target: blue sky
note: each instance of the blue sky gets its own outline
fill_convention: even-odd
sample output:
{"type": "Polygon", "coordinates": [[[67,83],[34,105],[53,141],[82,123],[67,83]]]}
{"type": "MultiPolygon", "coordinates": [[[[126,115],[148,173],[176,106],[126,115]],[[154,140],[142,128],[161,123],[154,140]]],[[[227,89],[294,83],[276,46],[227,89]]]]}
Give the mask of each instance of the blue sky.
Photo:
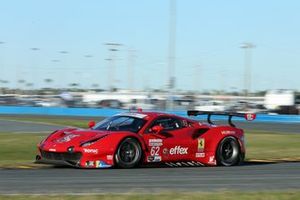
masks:
{"type": "MultiPolygon", "coordinates": [[[[1,2],[0,11],[0,22],[1,26],[0,39],[4,43],[0,45],[0,63],[1,79],[8,80],[10,87],[21,87],[16,80],[23,79],[27,82],[34,83],[34,87],[45,87],[44,79],[49,78],[53,79],[52,87],[63,87],[71,83],[75,82],[86,88],[97,82],[103,88],[109,87],[109,61],[105,60],[109,57],[109,53],[104,43],[114,42],[123,44],[116,53],[115,86],[122,88],[128,88],[128,67],[129,57],[128,49],[134,49],[133,64],[134,72],[131,78],[134,84],[134,89],[151,88],[164,88],[167,82],[169,33],[169,0],[161,0],[142,1],[134,0],[90,0],[86,1],[80,0],[31,0],[23,1],[12,0],[1,2]],[[40,48],[35,52],[30,48],[40,48]],[[93,55],[89,59],[84,55],[93,55]],[[58,53],[66,50],[67,54],[58,53]]],[[[238,90],[243,88],[244,70],[244,52],[240,47],[243,42],[251,42],[257,46],[252,51],[252,90],[260,90],[280,88],[299,89],[300,62],[299,58],[300,52],[300,1],[257,0],[247,1],[230,0],[226,1],[177,0],[176,64],[176,89],[203,91],[213,89],[238,90]]]]}

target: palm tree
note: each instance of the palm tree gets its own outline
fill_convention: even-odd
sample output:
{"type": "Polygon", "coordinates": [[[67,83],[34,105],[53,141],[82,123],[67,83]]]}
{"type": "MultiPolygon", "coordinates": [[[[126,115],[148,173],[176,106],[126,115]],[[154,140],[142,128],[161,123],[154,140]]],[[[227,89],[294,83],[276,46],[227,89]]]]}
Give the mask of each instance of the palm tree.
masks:
{"type": "Polygon", "coordinates": [[[74,88],[79,86],[79,83],[70,83],[69,85],[70,87],[74,87],[74,88]]]}
{"type": "Polygon", "coordinates": [[[28,87],[31,87],[35,84],[31,83],[26,83],[27,88],[28,87]]]}
{"type": "Polygon", "coordinates": [[[48,85],[47,86],[49,85],[48,89],[49,87],[50,89],[50,84],[54,81],[50,78],[46,78],[45,80],[44,78],[44,82],[48,85]]]}
{"type": "Polygon", "coordinates": [[[92,88],[99,88],[99,84],[95,83],[93,85],[92,83],[92,88]]]}
{"type": "Polygon", "coordinates": [[[52,83],[54,81],[52,80],[53,79],[48,78],[44,79],[44,82],[48,83],[52,83]]]}
{"type": "Polygon", "coordinates": [[[26,82],[25,80],[21,79],[17,81],[19,82],[17,83],[22,83],[22,84],[26,82]]]}

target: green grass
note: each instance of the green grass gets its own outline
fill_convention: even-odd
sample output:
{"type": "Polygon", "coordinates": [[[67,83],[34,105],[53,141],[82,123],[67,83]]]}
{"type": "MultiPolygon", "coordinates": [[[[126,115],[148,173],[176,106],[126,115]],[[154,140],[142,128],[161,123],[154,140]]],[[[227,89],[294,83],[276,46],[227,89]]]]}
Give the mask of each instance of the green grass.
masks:
{"type": "Polygon", "coordinates": [[[199,200],[203,199],[208,200],[233,200],[231,199],[243,200],[296,200],[300,199],[300,191],[293,191],[271,192],[224,192],[198,193],[172,193],[150,194],[128,194],[118,195],[114,194],[98,195],[15,195],[11,196],[7,195],[0,195],[0,199],[11,200],[37,200],[41,199],[46,200],[154,200],[152,199],[159,200],[199,200]]]}
{"type": "Polygon", "coordinates": [[[34,134],[30,133],[26,134],[16,133],[0,133],[0,166],[4,167],[7,166],[15,166],[21,164],[25,164],[32,163],[34,160],[37,150],[37,144],[48,134],[34,134]]]}
{"type": "Polygon", "coordinates": [[[300,134],[285,134],[266,132],[260,132],[255,131],[246,133],[246,158],[249,159],[286,159],[284,158],[299,160],[300,162],[300,134]]]}

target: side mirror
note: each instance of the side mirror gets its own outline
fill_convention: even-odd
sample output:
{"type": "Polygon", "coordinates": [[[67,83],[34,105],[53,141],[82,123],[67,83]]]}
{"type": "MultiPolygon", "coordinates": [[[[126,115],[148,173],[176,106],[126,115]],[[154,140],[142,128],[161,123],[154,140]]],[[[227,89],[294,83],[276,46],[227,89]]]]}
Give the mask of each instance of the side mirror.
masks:
{"type": "Polygon", "coordinates": [[[157,126],[152,127],[152,132],[157,134],[161,132],[162,132],[163,128],[163,127],[159,125],[155,125],[157,126]]]}
{"type": "Polygon", "coordinates": [[[96,121],[90,121],[88,124],[89,129],[90,128],[94,127],[96,123],[94,122],[96,121]]]}

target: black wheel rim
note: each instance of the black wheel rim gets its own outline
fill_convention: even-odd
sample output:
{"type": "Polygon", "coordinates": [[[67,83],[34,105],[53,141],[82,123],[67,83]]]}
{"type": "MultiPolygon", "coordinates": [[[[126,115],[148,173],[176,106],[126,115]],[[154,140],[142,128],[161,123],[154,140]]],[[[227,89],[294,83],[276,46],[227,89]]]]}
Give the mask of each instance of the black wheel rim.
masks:
{"type": "Polygon", "coordinates": [[[231,164],[235,162],[236,162],[237,156],[239,152],[236,144],[234,140],[226,140],[228,141],[224,141],[223,145],[222,143],[221,151],[222,161],[226,164],[231,164]]]}
{"type": "Polygon", "coordinates": [[[138,148],[136,144],[131,142],[124,142],[120,148],[119,151],[119,156],[121,161],[128,164],[134,163],[138,157],[139,153],[138,148]]]}

